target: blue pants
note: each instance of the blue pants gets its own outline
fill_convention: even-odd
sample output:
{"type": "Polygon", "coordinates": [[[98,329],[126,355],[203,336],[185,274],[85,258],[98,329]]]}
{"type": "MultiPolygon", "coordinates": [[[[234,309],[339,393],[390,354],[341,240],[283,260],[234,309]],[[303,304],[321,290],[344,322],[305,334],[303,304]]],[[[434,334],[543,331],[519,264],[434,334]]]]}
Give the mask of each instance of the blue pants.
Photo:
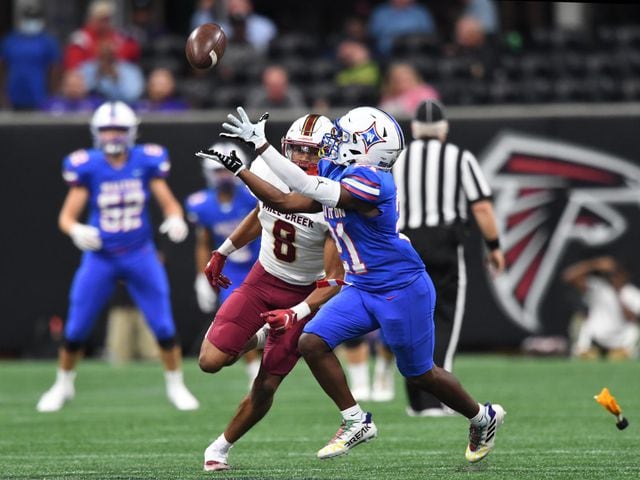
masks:
{"type": "Polygon", "coordinates": [[[140,249],[118,256],[108,256],[100,253],[88,252],[84,254],[79,268],[75,274],[70,293],[70,307],[65,330],[65,338],[70,341],[81,343],[86,341],[99,314],[110,298],[118,280],[124,281],[132,299],[143,313],[150,327],[159,341],[168,340],[174,337],[176,333],[171,308],[168,278],[164,269],[158,259],[154,245],[148,245],[140,249]]]}
{"type": "Polygon", "coordinates": [[[322,338],[332,349],[344,341],[380,328],[384,343],[394,352],[400,372],[406,377],[418,376],[430,370],[433,366],[434,332],[433,316],[436,296],[432,281],[425,272],[409,285],[399,289],[375,293],[365,291],[351,286],[343,287],[342,291],[323,306],[309,323],[304,328],[304,333],[312,333],[322,338]]]}

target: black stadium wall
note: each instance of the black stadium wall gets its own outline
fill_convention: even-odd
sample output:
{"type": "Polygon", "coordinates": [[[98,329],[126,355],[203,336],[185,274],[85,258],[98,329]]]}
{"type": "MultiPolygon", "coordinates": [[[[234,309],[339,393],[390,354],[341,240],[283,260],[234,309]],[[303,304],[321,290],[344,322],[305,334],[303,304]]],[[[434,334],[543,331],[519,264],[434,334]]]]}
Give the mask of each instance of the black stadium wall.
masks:
{"type": "MultiPolygon", "coordinates": [[[[548,110],[531,108],[532,115],[522,116],[523,109],[497,113],[491,108],[451,114],[450,140],[476,153],[495,190],[496,207],[504,230],[509,234],[507,246],[510,265],[498,288],[493,288],[483,267],[481,239],[474,229],[467,240],[468,297],[460,345],[462,349],[512,349],[530,334],[564,334],[578,302],[575,294],[558,280],[558,272],[572,261],[607,252],[620,259],[636,281],[640,266],[639,250],[640,178],[640,109],[602,108],[593,107],[568,113],[558,107],[548,110]],[[542,200],[527,204],[536,197],[542,200]]],[[[35,356],[53,350],[49,334],[50,319],[66,315],[70,283],[81,254],[57,227],[57,217],[67,189],[60,175],[62,158],[73,150],[92,145],[86,121],[53,121],[42,117],[0,116],[0,143],[2,150],[2,212],[0,356],[35,356]]],[[[148,119],[140,125],[139,141],[164,144],[171,151],[172,167],[169,184],[181,202],[188,194],[205,186],[194,152],[216,140],[222,118],[210,122],[205,115],[166,120],[148,119]]],[[[194,291],[193,233],[184,243],[175,245],[158,236],[157,245],[163,254],[170,279],[174,314],[184,349],[194,354],[210,319],[198,311],[194,291]]],[[[270,121],[266,130],[273,144],[278,144],[290,121],[270,121]]],[[[402,125],[406,135],[410,132],[406,121],[402,125]]]]}

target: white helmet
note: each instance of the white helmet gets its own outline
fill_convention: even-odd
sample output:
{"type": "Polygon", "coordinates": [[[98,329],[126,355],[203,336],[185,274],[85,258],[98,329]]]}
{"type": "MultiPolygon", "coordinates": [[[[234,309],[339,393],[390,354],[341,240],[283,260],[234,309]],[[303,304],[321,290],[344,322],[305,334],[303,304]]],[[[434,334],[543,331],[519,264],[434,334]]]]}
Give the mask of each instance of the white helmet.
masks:
{"type": "Polygon", "coordinates": [[[117,155],[123,152],[127,148],[133,147],[137,134],[137,129],[139,121],[133,110],[127,105],[119,100],[114,102],[105,102],[97,108],[92,117],[90,124],[90,129],[93,136],[95,148],[102,149],[107,155],[117,155]],[[116,139],[105,142],[101,141],[99,132],[108,129],[122,130],[123,134],[122,139],[116,139]]]}
{"type": "MultiPolygon", "coordinates": [[[[220,176],[215,172],[226,171],[224,166],[218,162],[210,158],[202,158],[202,164],[203,174],[210,188],[216,188],[220,186],[220,176]]],[[[209,150],[214,150],[228,156],[234,149],[236,152],[236,156],[246,165],[248,160],[244,152],[231,142],[220,142],[212,144],[209,148],[209,150]]]]}
{"type": "Polygon", "coordinates": [[[342,165],[352,163],[375,166],[387,170],[391,169],[397,158],[405,146],[404,137],[400,126],[392,116],[381,110],[373,107],[359,107],[351,110],[334,122],[334,130],[323,139],[323,148],[322,155],[335,163],[342,165]]]}
{"type": "MultiPolygon", "coordinates": [[[[281,139],[281,146],[283,155],[293,161],[293,147],[301,147],[303,152],[308,153],[317,153],[319,158],[319,153],[324,136],[331,133],[333,125],[330,119],[324,116],[316,114],[308,114],[294,121],[287,132],[286,136],[281,139]]],[[[317,161],[313,162],[306,162],[296,161],[295,163],[311,175],[317,175],[317,161]]]]}

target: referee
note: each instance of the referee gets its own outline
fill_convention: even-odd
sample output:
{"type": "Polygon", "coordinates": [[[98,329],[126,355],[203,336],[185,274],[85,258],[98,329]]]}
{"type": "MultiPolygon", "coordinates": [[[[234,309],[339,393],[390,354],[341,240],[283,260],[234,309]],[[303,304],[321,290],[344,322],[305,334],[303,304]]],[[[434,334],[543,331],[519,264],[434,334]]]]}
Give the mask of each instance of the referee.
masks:
{"type": "MultiPolygon", "coordinates": [[[[408,237],[424,262],[436,288],[437,298],[434,317],[435,329],[434,363],[451,372],[463,317],[467,282],[463,246],[466,234],[469,207],[482,234],[488,251],[488,266],[497,274],[504,269],[505,261],[500,245],[497,225],[491,201],[491,191],[474,155],[466,150],[446,141],[449,125],[442,105],[436,101],[429,100],[420,104],[411,125],[413,140],[400,156],[393,170],[399,206],[398,229],[408,237]]],[[[406,381],[409,404],[406,412],[412,416],[444,416],[451,412],[435,397],[414,387],[406,381]]]]}

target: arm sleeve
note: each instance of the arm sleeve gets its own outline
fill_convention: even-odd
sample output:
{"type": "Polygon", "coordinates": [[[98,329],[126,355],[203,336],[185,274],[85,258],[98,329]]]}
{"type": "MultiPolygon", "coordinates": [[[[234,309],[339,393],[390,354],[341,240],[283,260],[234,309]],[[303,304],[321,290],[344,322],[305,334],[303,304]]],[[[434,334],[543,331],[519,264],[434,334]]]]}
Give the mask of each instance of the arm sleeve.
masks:
{"type": "Polygon", "coordinates": [[[341,189],[340,183],[323,177],[313,176],[308,175],[296,165],[280,154],[273,146],[269,146],[268,148],[261,156],[273,172],[294,191],[317,201],[325,206],[335,207],[339,201],[341,189]]]}
{"type": "Polygon", "coordinates": [[[89,153],[85,150],[77,150],[66,157],[63,161],[63,166],[62,177],[69,186],[88,186],[89,182],[87,164],[89,160],[89,153]]]}
{"type": "Polygon", "coordinates": [[[469,202],[472,203],[491,198],[492,193],[488,183],[485,178],[474,155],[465,150],[462,155],[461,162],[461,181],[464,192],[469,202]]]}

